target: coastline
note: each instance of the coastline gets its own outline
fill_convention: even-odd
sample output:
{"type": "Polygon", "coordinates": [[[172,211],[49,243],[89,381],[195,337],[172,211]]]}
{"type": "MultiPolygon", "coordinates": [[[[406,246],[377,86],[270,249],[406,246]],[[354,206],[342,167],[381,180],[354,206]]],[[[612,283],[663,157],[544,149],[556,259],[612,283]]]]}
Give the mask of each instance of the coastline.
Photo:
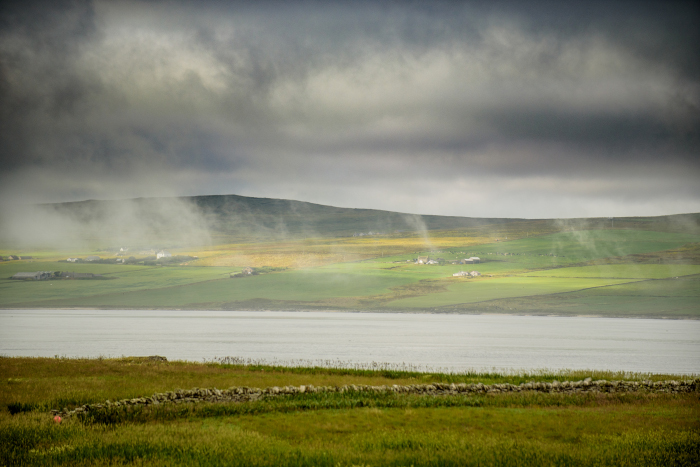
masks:
{"type": "Polygon", "coordinates": [[[399,314],[452,315],[514,316],[553,317],[588,318],[641,319],[672,320],[680,320],[695,321],[700,320],[700,314],[696,316],[685,316],[657,314],[650,315],[610,314],[590,314],[543,312],[539,313],[533,312],[501,312],[472,310],[458,310],[424,309],[399,310],[387,308],[357,309],[327,308],[299,307],[287,307],[283,308],[259,307],[222,308],[214,307],[135,307],[121,306],[117,307],[109,306],[75,307],[40,307],[4,306],[0,305],[0,311],[41,310],[67,311],[72,310],[136,311],[140,310],[147,311],[219,311],[242,312],[291,312],[306,313],[310,312],[333,313],[366,313],[399,314]]]}

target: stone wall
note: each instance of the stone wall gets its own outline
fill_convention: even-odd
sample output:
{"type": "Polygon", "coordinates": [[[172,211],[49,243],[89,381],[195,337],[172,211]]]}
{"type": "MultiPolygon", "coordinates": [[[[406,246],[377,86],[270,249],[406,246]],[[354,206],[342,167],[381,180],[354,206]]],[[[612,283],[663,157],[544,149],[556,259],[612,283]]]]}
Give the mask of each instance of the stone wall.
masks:
{"type": "Polygon", "coordinates": [[[223,390],[217,388],[181,390],[153,394],[153,396],[119,400],[115,402],[107,401],[97,404],[86,404],[73,410],[51,410],[52,414],[67,417],[89,411],[140,405],[176,404],[206,402],[214,403],[245,402],[297,394],[332,392],[336,393],[363,392],[406,394],[433,396],[492,394],[527,392],[556,393],[570,394],[575,393],[622,393],[637,392],[682,393],[700,392],[700,379],[681,381],[674,380],[653,382],[649,381],[611,381],[601,380],[593,381],[589,378],[581,381],[547,382],[531,382],[515,385],[509,383],[485,385],[481,383],[472,384],[436,383],[428,384],[381,386],[354,385],[317,387],[313,386],[292,386],[263,388],[233,387],[223,390]]]}

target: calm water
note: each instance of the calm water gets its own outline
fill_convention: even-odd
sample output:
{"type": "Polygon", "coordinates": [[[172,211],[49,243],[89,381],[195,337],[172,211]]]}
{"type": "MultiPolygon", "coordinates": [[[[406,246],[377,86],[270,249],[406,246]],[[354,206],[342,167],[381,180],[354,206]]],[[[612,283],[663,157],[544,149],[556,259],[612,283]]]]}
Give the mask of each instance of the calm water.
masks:
{"type": "Polygon", "coordinates": [[[295,312],[142,311],[69,310],[0,310],[0,355],[31,356],[105,357],[163,355],[169,359],[198,360],[227,356],[270,360],[337,360],[364,364],[374,362],[411,364],[434,369],[463,370],[603,369],[641,372],[700,373],[700,321],[509,316],[295,312]]]}

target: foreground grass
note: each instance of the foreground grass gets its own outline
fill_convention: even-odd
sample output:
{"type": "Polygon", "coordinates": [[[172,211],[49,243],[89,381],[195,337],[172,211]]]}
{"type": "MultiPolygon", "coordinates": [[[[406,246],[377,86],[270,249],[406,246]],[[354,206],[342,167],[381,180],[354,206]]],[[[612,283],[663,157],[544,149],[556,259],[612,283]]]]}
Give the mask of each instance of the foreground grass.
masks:
{"type": "Polygon", "coordinates": [[[585,378],[671,379],[673,375],[617,374],[602,372],[571,372],[510,375],[488,374],[428,374],[389,367],[379,371],[342,368],[288,368],[257,364],[243,365],[177,362],[159,363],[137,358],[91,359],[0,358],[0,440],[0,465],[342,465],[697,465],[700,460],[700,403],[697,395],[634,394],[550,394],[530,393],[436,397],[366,393],[329,393],[296,395],[246,403],[174,405],[123,410],[82,418],[74,417],[57,426],[45,410],[58,404],[72,405],[137,396],[178,388],[199,387],[372,384],[410,384],[434,381],[473,382],[508,382],[570,380],[585,378]],[[7,405],[22,403],[23,410],[11,416],[7,405]]]}

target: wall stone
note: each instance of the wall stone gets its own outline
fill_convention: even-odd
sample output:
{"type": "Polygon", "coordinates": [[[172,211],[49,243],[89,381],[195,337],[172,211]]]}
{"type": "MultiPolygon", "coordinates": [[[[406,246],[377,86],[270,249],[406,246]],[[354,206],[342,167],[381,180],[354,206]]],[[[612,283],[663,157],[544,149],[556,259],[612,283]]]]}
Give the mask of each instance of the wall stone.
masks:
{"type": "Polygon", "coordinates": [[[530,392],[574,394],[591,393],[619,393],[642,392],[668,393],[672,394],[700,392],[700,379],[680,381],[673,380],[663,381],[612,381],[600,380],[594,381],[590,378],[580,381],[531,382],[514,385],[508,383],[487,385],[480,383],[468,384],[442,383],[420,384],[401,386],[397,385],[387,386],[352,385],[315,387],[310,385],[261,388],[235,387],[221,390],[216,388],[195,388],[187,390],[178,389],[170,392],[156,393],[151,396],[92,404],[86,404],[69,411],[67,408],[51,410],[51,414],[66,417],[82,413],[119,407],[208,402],[215,403],[246,402],[298,394],[333,392],[340,393],[363,392],[409,394],[432,396],[490,394],[507,393],[530,392]]]}

